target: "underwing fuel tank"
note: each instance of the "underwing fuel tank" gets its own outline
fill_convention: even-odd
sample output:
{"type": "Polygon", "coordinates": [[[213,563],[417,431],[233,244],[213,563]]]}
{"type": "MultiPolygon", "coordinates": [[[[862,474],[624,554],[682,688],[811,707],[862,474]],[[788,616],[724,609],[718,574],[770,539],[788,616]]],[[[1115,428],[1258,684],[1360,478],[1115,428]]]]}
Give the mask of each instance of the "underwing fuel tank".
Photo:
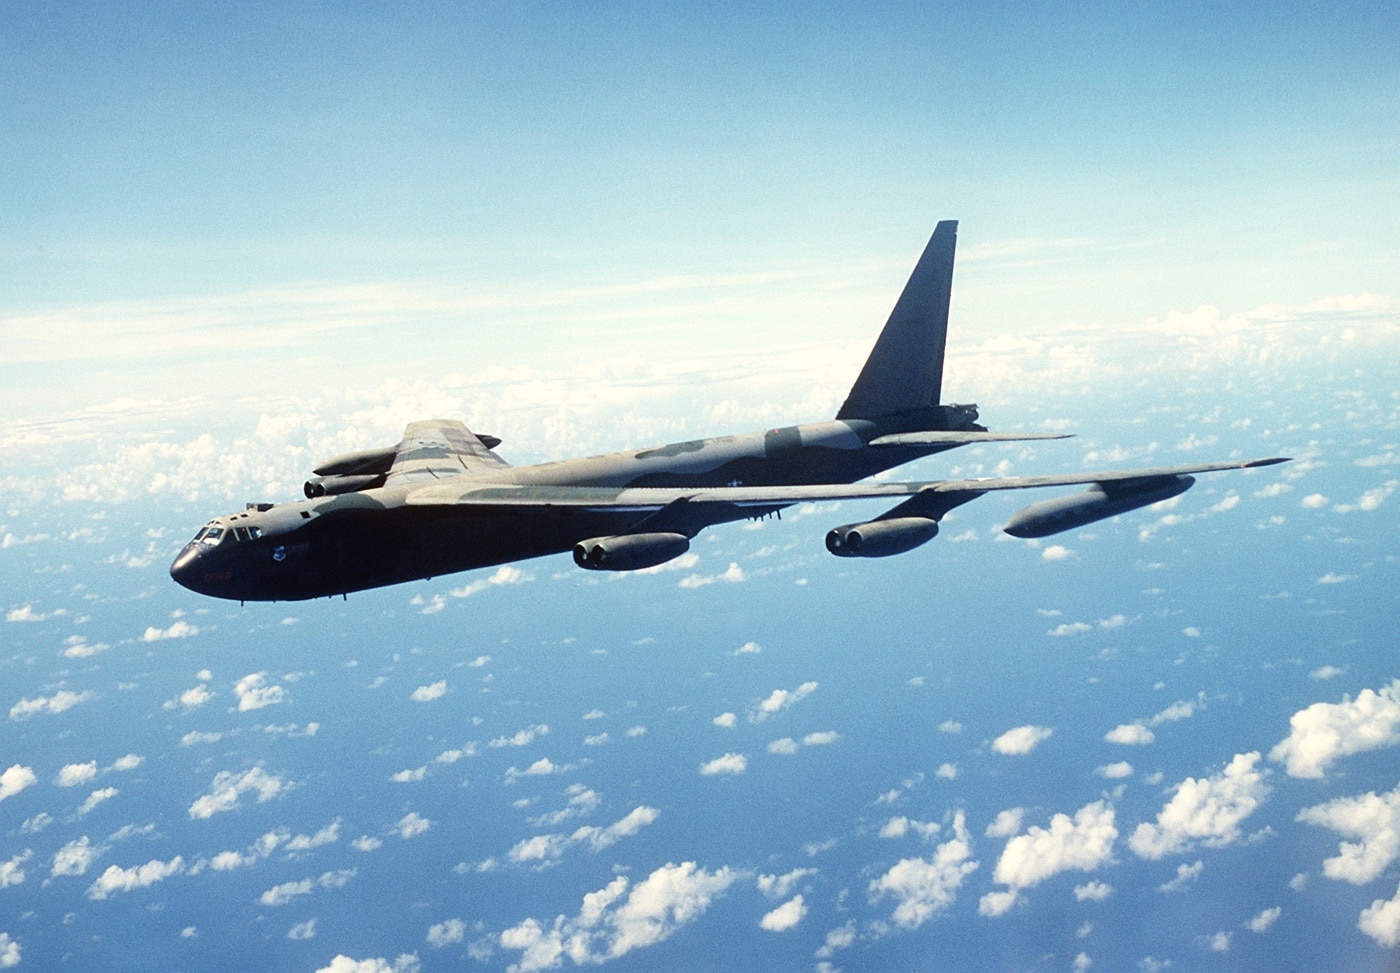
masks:
{"type": "Polygon", "coordinates": [[[833,529],[826,536],[826,548],[834,555],[844,557],[883,557],[904,553],[929,541],[938,533],[938,521],[923,517],[912,516],[894,518],[841,526],[833,529]]]}
{"type": "Polygon", "coordinates": [[[684,534],[665,532],[618,535],[588,539],[577,544],[572,551],[577,566],[591,570],[628,571],[652,567],[666,562],[685,553],[689,548],[689,540],[684,534]]]}
{"type": "Polygon", "coordinates": [[[1019,538],[1042,538],[1171,498],[1184,492],[1194,484],[1194,477],[1187,475],[1175,475],[1114,484],[1095,484],[1084,492],[1033,504],[1015,513],[1003,528],[1006,533],[1019,538]]]}

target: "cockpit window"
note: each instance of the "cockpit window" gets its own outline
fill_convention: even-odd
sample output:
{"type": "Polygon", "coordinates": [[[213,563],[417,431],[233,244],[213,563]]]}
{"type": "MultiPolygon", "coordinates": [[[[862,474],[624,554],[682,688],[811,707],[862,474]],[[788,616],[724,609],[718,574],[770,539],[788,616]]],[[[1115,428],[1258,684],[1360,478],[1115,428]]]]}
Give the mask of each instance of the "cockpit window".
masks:
{"type": "Polygon", "coordinates": [[[256,526],[241,526],[234,529],[234,536],[238,541],[249,540],[254,540],[258,539],[261,533],[261,529],[256,526]]]}
{"type": "Polygon", "coordinates": [[[223,528],[216,526],[212,526],[204,529],[198,539],[204,544],[211,546],[217,545],[222,539],[225,532],[223,528]]]}

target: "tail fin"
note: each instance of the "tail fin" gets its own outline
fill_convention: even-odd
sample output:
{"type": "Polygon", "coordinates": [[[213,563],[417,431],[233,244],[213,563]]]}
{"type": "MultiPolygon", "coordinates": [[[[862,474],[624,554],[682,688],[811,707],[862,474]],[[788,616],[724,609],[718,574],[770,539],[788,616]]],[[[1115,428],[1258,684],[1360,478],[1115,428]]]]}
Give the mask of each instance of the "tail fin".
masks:
{"type": "Polygon", "coordinates": [[[939,404],[956,240],[957,220],[939,222],[864,366],[836,418],[841,419],[861,418],[871,419],[939,404]]]}

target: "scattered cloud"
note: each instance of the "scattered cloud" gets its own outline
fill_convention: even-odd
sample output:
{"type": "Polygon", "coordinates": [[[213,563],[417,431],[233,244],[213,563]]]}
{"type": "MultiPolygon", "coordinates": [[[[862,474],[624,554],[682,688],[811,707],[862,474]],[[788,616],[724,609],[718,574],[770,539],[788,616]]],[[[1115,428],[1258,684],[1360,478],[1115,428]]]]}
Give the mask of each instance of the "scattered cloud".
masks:
{"type": "Polygon", "coordinates": [[[463,941],[465,934],[465,924],[460,918],[453,918],[440,923],[432,925],[427,932],[427,941],[435,950],[463,941]]]}
{"type": "Polygon", "coordinates": [[[1008,755],[1025,755],[1030,753],[1041,743],[1053,734],[1053,730],[1047,726],[1025,725],[1008,730],[991,742],[992,749],[999,754],[1008,755]]]}
{"type": "Polygon", "coordinates": [[[395,829],[402,839],[409,839],[419,835],[430,829],[432,822],[415,812],[409,812],[395,825],[395,829]]]}
{"type": "Polygon", "coordinates": [[[1113,887],[1106,883],[1095,880],[1082,885],[1075,886],[1073,890],[1076,901],[1086,901],[1101,902],[1106,900],[1113,893],[1113,887]]]}
{"type": "Polygon", "coordinates": [[[807,681],[792,690],[776,689],[767,697],[759,702],[750,717],[751,722],[759,722],[801,701],[818,689],[820,685],[815,681],[807,681]]]}
{"type": "Polygon", "coordinates": [[[1346,695],[1340,703],[1317,702],[1295,713],[1290,719],[1291,734],[1270,751],[1271,759],[1285,764],[1288,775],[1297,778],[1322,778],[1331,764],[1342,757],[1396,744],[1400,739],[1400,678],[1376,692],[1368,688],[1358,693],[1354,701],[1346,695]]]}
{"type": "Polygon", "coordinates": [[[792,899],[767,913],[762,917],[759,923],[760,928],[772,932],[783,932],[796,927],[806,915],[807,909],[803,900],[803,896],[799,894],[792,899]]]}
{"type": "Polygon", "coordinates": [[[148,643],[159,641],[191,637],[199,634],[200,629],[183,619],[178,619],[169,626],[163,629],[153,626],[147,628],[142,637],[142,641],[148,643]]]}
{"type": "Polygon", "coordinates": [[[705,575],[693,574],[684,578],[678,583],[678,587],[685,589],[692,589],[706,586],[718,582],[739,583],[747,580],[748,576],[736,562],[731,562],[725,571],[714,575],[705,575]]]}
{"type": "Polygon", "coordinates": [[[1236,755],[1221,773],[1205,779],[1188,778],[1176,787],[1175,794],[1158,815],[1155,824],[1143,823],[1136,828],[1128,842],[1132,850],[1142,858],[1156,859],[1192,848],[1197,841],[1213,847],[1229,844],[1239,838],[1239,827],[1261,804],[1269,790],[1257,765],[1260,758],[1258,751],[1236,755]]]}
{"type": "Polygon", "coordinates": [[[71,787],[83,784],[95,777],[97,773],[97,765],[95,760],[80,764],[69,764],[61,768],[55,780],[56,785],[62,787],[71,787]]]}
{"type": "Polygon", "coordinates": [[[712,723],[716,726],[724,728],[733,728],[737,722],[737,718],[734,712],[725,712],[713,718],[712,723]]]}
{"type": "Polygon", "coordinates": [[[1123,745],[1146,745],[1152,743],[1155,739],[1155,734],[1143,724],[1144,723],[1121,724],[1108,732],[1103,739],[1107,742],[1123,745]]]}
{"type": "Polygon", "coordinates": [[[1101,776],[1107,779],[1122,779],[1131,776],[1134,770],[1132,764],[1126,761],[1121,761],[1099,767],[1096,772],[1101,776]]]}
{"type": "Polygon", "coordinates": [[[511,746],[522,747],[534,742],[537,737],[546,735],[550,732],[547,724],[537,724],[519,730],[511,736],[500,736],[490,741],[489,746],[494,747],[502,747],[511,746]]]}
{"type": "Polygon", "coordinates": [[[1275,924],[1282,914],[1282,907],[1272,907],[1263,910],[1245,923],[1244,927],[1250,931],[1259,934],[1265,933],[1275,924]]]}
{"type": "Polygon", "coordinates": [[[532,917],[502,932],[497,940],[502,949],[521,952],[519,961],[508,968],[514,973],[525,973],[557,967],[566,954],[575,964],[594,964],[621,957],[635,950],[664,941],[682,926],[701,916],[715,898],[723,894],[739,876],[728,867],[712,872],[697,867],[695,862],[663,865],[629,890],[629,878],[620,875],[602,889],[585,895],[580,913],[573,917],[557,916],[548,929],[532,917]]]}
{"type": "Polygon", "coordinates": [[[810,868],[798,868],[781,875],[761,874],[756,877],[756,886],[761,893],[771,899],[785,899],[794,891],[802,880],[809,876],[817,874],[817,870],[810,868]]]}
{"type": "Polygon", "coordinates": [[[1073,551],[1059,544],[1052,544],[1043,549],[1041,553],[1042,558],[1049,561],[1064,560],[1073,556],[1073,551]]]}
{"type": "Polygon", "coordinates": [[[914,929],[951,906],[964,880],[978,867],[979,863],[971,859],[972,848],[963,813],[958,811],[953,820],[954,837],[938,846],[931,858],[905,858],[869,884],[869,897],[873,903],[889,896],[897,901],[892,920],[903,929],[914,929]]]}
{"type": "Polygon", "coordinates": [[[455,598],[467,598],[493,587],[517,585],[533,581],[534,577],[521,569],[510,565],[502,565],[488,578],[475,580],[461,587],[452,589],[449,593],[455,598]]]}
{"type": "Polygon", "coordinates": [[[115,797],[118,793],[118,789],[114,787],[108,787],[93,791],[77,809],[78,816],[85,816],[101,804],[115,797]]]}
{"type": "Polygon", "coordinates": [[[1113,807],[1102,800],[1082,807],[1071,817],[1060,812],[1052,816],[1049,828],[1034,826],[1009,840],[998,861],[993,874],[994,881],[1008,886],[1014,892],[1033,887],[1054,875],[1067,870],[1092,871],[1111,860],[1112,850],[1118,835],[1113,807]]]}
{"type": "Polygon", "coordinates": [[[1205,866],[1203,861],[1197,859],[1195,863],[1178,865],[1174,878],[1158,886],[1158,891],[1167,894],[1182,890],[1194,883],[1202,873],[1205,866]]]}
{"type": "Polygon", "coordinates": [[[1303,809],[1297,816],[1298,821],[1328,828],[1356,841],[1341,842],[1338,855],[1323,861],[1323,874],[1330,879],[1346,881],[1356,885],[1365,884],[1380,876],[1400,855],[1400,785],[1382,796],[1372,792],[1353,797],[1344,797],[1303,809]]]}
{"type": "Polygon", "coordinates": [[[37,782],[37,777],[31,767],[14,764],[0,774],[0,801],[13,797],[37,782]]]}
{"type": "Polygon", "coordinates": [[[326,872],[317,878],[309,878],[292,882],[282,883],[264,891],[258,900],[261,904],[268,907],[281,907],[302,896],[311,894],[316,888],[331,889],[344,887],[358,873],[355,868],[326,872]]]}
{"type": "Polygon", "coordinates": [[[101,853],[101,849],[91,845],[88,837],[84,835],[65,844],[54,855],[51,866],[51,877],[82,876],[101,853]]]}
{"type": "Polygon", "coordinates": [[[701,775],[709,776],[725,774],[743,774],[747,767],[747,757],[742,754],[730,752],[702,764],[699,769],[701,775]]]}
{"type": "Polygon", "coordinates": [[[151,860],[145,864],[124,869],[114,865],[107,868],[87,890],[88,897],[95,900],[106,900],[111,894],[148,887],[185,870],[184,859],[178,855],[169,861],[151,860]]]}
{"type": "Polygon", "coordinates": [[[92,698],[94,694],[90,690],[77,693],[67,690],[61,690],[48,697],[24,698],[12,706],[9,712],[10,719],[16,721],[24,720],[41,713],[58,714],[66,711],[76,705],[92,698]]]}
{"type": "Polygon", "coordinates": [[[374,958],[357,960],[342,954],[337,955],[328,966],[319,968],[315,973],[419,973],[421,966],[419,959],[416,954],[401,954],[392,962],[383,958],[374,958]]]}
{"type": "Polygon", "coordinates": [[[431,684],[417,687],[413,691],[410,698],[416,702],[427,702],[437,700],[447,693],[447,685],[444,679],[431,684]]]}
{"type": "Polygon", "coordinates": [[[259,765],[242,772],[222,771],[216,775],[207,793],[197,798],[188,809],[189,816],[194,819],[207,819],[218,813],[232,810],[238,807],[242,796],[250,793],[255,794],[258,803],[263,803],[279,795],[290,786],[283,778],[268,773],[259,765]]]}
{"type": "Polygon", "coordinates": [[[1392,948],[1400,944],[1400,887],[1398,887],[1395,896],[1389,900],[1379,899],[1374,900],[1371,905],[1362,911],[1358,919],[1357,928],[1384,947],[1392,948]]]}
{"type": "Polygon", "coordinates": [[[267,685],[267,672],[260,672],[244,676],[234,685],[234,693],[238,701],[238,712],[248,712],[284,702],[285,692],[281,685],[267,685]]]}
{"type": "Polygon", "coordinates": [[[734,650],[731,654],[737,656],[747,654],[759,654],[762,650],[761,646],[756,641],[748,641],[738,648],[734,650]]]}
{"type": "Polygon", "coordinates": [[[799,747],[796,741],[791,738],[784,737],[770,742],[766,748],[768,753],[776,755],[791,755],[797,753],[799,747]]]}
{"type": "Polygon", "coordinates": [[[1079,620],[1074,622],[1062,623],[1047,631],[1047,635],[1055,637],[1062,637],[1083,634],[1093,630],[1093,626],[1079,620]]]}

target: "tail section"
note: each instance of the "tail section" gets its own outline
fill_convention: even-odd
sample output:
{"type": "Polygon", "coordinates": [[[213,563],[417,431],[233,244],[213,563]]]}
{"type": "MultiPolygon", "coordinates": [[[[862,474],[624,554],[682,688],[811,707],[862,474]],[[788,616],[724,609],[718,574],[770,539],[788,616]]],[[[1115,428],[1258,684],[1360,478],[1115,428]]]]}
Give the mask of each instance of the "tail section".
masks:
{"type": "Polygon", "coordinates": [[[957,220],[939,222],[862,370],[838,414],[836,419],[872,419],[939,405],[956,239],[957,220]]]}

